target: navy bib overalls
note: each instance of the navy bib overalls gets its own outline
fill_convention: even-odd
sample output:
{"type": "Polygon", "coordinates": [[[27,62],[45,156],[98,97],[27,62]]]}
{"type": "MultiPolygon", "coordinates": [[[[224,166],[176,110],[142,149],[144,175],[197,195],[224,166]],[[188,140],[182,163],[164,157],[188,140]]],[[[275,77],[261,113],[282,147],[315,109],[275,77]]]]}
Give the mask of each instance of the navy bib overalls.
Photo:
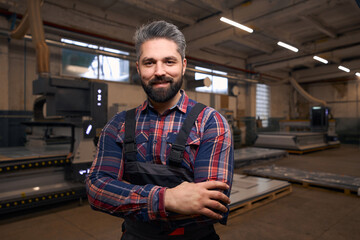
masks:
{"type": "MultiPolygon", "coordinates": [[[[136,160],[136,154],[135,129],[136,125],[135,114],[135,109],[127,111],[125,121],[125,138],[123,147],[125,164],[123,179],[128,182],[135,185],[142,185],[151,184],[171,188],[175,187],[185,181],[190,182],[194,181],[193,173],[181,166],[183,159],[183,154],[186,142],[192,127],[199,114],[207,106],[197,103],[191,110],[184,122],[176,138],[175,142],[172,146],[167,165],[157,164],[146,162],[140,162],[136,160]]],[[[190,240],[201,239],[214,240],[219,238],[214,229],[213,225],[195,226],[191,226],[183,228],[173,228],[165,222],[156,221],[146,222],[136,221],[125,217],[122,240],[149,239],[173,239],[190,240]]]]}

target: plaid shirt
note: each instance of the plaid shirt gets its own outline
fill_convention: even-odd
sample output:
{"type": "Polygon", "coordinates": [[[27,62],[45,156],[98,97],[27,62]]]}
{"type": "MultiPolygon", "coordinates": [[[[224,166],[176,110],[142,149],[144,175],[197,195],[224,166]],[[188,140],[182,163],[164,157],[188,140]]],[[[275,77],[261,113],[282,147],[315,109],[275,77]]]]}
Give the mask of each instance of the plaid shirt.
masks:
{"type": "MultiPolygon", "coordinates": [[[[130,184],[122,180],[124,165],[122,146],[123,146],[125,131],[124,127],[125,117],[125,111],[115,115],[104,128],[99,139],[97,155],[92,165],[86,183],[89,202],[94,209],[102,211],[121,217],[129,217],[140,221],[161,220],[168,222],[174,222],[179,227],[187,224],[214,221],[205,217],[193,216],[184,220],[185,216],[177,215],[177,220],[170,217],[175,214],[165,212],[164,201],[164,193],[166,188],[149,184],[142,186],[130,184]]],[[[201,182],[211,180],[216,180],[224,182],[231,186],[233,174],[233,149],[230,128],[225,118],[212,108],[206,107],[198,116],[187,140],[182,166],[194,173],[194,182],[201,182]]],[[[196,102],[192,100],[181,90],[182,96],[175,106],[160,115],[153,109],[147,100],[136,109],[136,127],[135,138],[137,146],[137,160],[143,162],[152,162],[156,164],[167,164],[167,159],[170,153],[171,145],[175,140],[184,120],[196,102]]],[[[224,193],[230,195],[230,189],[224,193]]]]}

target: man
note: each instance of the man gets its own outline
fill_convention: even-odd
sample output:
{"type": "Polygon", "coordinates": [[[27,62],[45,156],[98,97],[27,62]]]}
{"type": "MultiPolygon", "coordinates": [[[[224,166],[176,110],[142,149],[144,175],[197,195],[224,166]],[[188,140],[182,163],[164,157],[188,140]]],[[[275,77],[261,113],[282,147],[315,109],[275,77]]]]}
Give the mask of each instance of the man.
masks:
{"type": "Polygon", "coordinates": [[[186,44],[184,36],[177,27],[164,21],[156,21],[144,26],[137,30],[135,37],[137,60],[136,64],[143,88],[149,98],[144,103],[135,109],[115,115],[104,128],[99,140],[97,156],[94,161],[87,179],[88,200],[93,208],[125,219],[122,239],[219,239],[213,227],[214,222],[226,223],[233,172],[233,149],[230,129],[226,120],[212,108],[203,106],[188,98],[186,94],[181,88],[186,67],[185,50],[186,44]]]}

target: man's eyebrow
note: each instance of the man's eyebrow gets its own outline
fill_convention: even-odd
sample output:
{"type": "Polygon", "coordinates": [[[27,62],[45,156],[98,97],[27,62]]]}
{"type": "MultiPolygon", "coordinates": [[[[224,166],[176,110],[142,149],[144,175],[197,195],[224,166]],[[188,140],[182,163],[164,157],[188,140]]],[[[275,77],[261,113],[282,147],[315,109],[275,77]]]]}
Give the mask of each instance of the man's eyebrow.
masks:
{"type": "MultiPolygon", "coordinates": [[[[170,60],[177,61],[178,59],[174,56],[168,56],[166,57],[165,57],[162,59],[166,61],[170,60]]],[[[155,59],[151,57],[144,57],[141,61],[141,62],[154,61],[155,61],[155,59]]]]}
{"type": "Polygon", "coordinates": [[[149,57],[151,58],[146,57],[142,59],[141,62],[152,61],[154,61],[154,58],[149,57]]]}
{"type": "Polygon", "coordinates": [[[174,56],[169,56],[164,58],[166,60],[176,60],[178,59],[174,56]]]}

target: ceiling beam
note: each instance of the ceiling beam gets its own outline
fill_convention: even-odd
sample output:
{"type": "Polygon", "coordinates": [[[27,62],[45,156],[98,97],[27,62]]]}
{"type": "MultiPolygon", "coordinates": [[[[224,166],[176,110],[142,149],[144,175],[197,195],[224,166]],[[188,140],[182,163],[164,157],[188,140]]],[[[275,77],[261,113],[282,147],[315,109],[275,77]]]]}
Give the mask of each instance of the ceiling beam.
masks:
{"type": "Polygon", "coordinates": [[[292,72],[292,75],[300,82],[307,82],[324,79],[324,80],[328,79],[332,79],[336,77],[351,76],[360,71],[360,59],[359,59],[351,61],[343,62],[342,65],[349,68],[352,71],[349,73],[345,72],[338,69],[338,64],[335,64],[325,65],[311,69],[301,70],[292,72]]]}
{"type": "Polygon", "coordinates": [[[337,35],[336,34],[331,28],[327,26],[318,19],[312,16],[300,16],[300,18],[306,22],[311,24],[313,26],[318,30],[323,33],[332,38],[336,38],[337,35]]]}
{"type": "Polygon", "coordinates": [[[261,51],[267,54],[272,53],[274,50],[274,48],[265,44],[264,43],[254,39],[246,39],[237,33],[230,37],[230,41],[231,40],[239,44],[244,45],[253,49],[261,51]]]}
{"type": "MultiPolygon", "coordinates": [[[[311,64],[317,62],[313,59],[313,55],[306,55],[308,56],[304,56],[296,58],[291,59],[287,59],[280,61],[262,65],[257,65],[259,66],[253,65],[253,67],[258,71],[267,71],[276,70],[281,68],[288,67],[292,68],[299,65],[304,65],[311,64]]],[[[346,58],[349,56],[353,56],[354,54],[353,53],[359,52],[358,57],[360,57],[360,45],[356,45],[346,48],[339,49],[332,51],[324,52],[318,55],[328,60],[328,61],[337,63],[341,62],[341,59],[346,58]]]]}
{"type": "Polygon", "coordinates": [[[167,18],[174,20],[191,25],[195,23],[197,19],[193,19],[187,16],[180,14],[179,12],[172,9],[168,9],[164,8],[159,5],[156,4],[156,1],[152,1],[151,4],[146,2],[147,1],[135,0],[123,0],[121,1],[127,4],[138,8],[149,12],[154,14],[158,14],[167,18]]]}
{"type": "Polygon", "coordinates": [[[201,0],[199,1],[206,5],[210,6],[212,8],[220,11],[224,11],[228,10],[224,5],[224,4],[223,0],[201,0]]]}
{"type": "MultiPolygon", "coordinates": [[[[319,54],[323,55],[325,53],[329,51],[329,49],[338,48],[344,46],[352,45],[356,44],[360,42],[360,30],[355,32],[349,33],[338,37],[334,39],[330,38],[319,42],[314,42],[307,44],[303,45],[298,53],[295,53],[300,57],[305,56],[311,54],[319,54]]],[[[263,65],[270,64],[274,62],[285,61],[289,58],[289,52],[284,50],[280,50],[275,52],[271,54],[266,54],[249,58],[247,59],[248,63],[254,66],[258,66],[263,65]]]]}
{"type": "Polygon", "coordinates": [[[187,44],[187,49],[189,50],[200,49],[201,47],[205,47],[210,45],[214,45],[227,39],[228,39],[234,35],[234,29],[230,28],[228,28],[228,29],[217,32],[210,34],[198,39],[192,41],[188,41],[187,44]]]}
{"type": "MultiPolygon", "coordinates": [[[[245,23],[264,18],[266,22],[269,20],[269,12],[275,12],[280,9],[288,8],[292,7],[296,3],[300,3],[304,1],[302,0],[285,1],[281,0],[274,0],[272,1],[250,1],[245,4],[241,4],[233,8],[208,18],[195,24],[185,28],[182,30],[184,34],[188,40],[194,40],[201,37],[228,27],[229,25],[220,21],[220,17],[226,17],[233,20],[246,25],[245,23]]],[[[318,0],[316,1],[310,1],[310,5],[314,5],[313,2],[322,2],[326,0],[318,0]]],[[[305,3],[309,4],[309,2],[305,3]]]]}
{"type": "Polygon", "coordinates": [[[223,47],[216,45],[212,45],[214,46],[208,46],[223,54],[235,57],[237,57],[243,59],[245,59],[249,56],[246,54],[244,54],[244,52],[233,49],[231,49],[223,47]]]}

